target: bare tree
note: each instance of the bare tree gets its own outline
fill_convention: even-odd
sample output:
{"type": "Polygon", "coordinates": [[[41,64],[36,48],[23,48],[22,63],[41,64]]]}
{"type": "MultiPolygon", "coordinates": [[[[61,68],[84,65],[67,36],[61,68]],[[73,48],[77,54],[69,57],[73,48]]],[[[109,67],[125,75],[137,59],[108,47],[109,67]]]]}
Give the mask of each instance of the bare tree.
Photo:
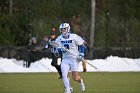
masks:
{"type": "Polygon", "coordinates": [[[13,12],[13,0],[9,0],[9,14],[10,16],[13,12]]]}
{"type": "Polygon", "coordinates": [[[93,59],[93,49],[94,43],[94,39],[95,25],[95,8],[96,2],[95,4],[96,0],[91,0],[91,25],[90,38],[90,46],[89,44],[90,50],[90,59],[93,59]]]}

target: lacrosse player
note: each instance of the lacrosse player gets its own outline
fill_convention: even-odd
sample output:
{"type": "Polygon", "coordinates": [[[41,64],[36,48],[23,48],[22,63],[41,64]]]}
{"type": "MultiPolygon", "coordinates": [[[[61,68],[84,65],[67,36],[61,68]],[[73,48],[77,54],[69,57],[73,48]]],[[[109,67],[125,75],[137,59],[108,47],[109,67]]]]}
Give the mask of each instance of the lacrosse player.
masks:
{"type": "Polygon", "coordinates": [[[68,77],[68,73],[71,69],[72,73],[73,80],[77,81],[79,83],[80,89],[81,91],[85,91],[85,86],[82,78],[79,76],[78,71],[79,62],[83,60],[84,58],[84,40],[79,36],[75,34],[70,33],[70,25],[67,23],[62,23],[59,28],[61,35],[57,37],[56,41],[55,42],[59,45],[61,45],[57,47],[57,52],[61,54],[62,54],[61,70],[62,72],[62,78],[65,89],[65,93],[71,93],[70,84],[68,77]],[[79,50],[78,48],[79,45],[79,50]],[[66,51],[67,50],[69,51],[66,51]]]}

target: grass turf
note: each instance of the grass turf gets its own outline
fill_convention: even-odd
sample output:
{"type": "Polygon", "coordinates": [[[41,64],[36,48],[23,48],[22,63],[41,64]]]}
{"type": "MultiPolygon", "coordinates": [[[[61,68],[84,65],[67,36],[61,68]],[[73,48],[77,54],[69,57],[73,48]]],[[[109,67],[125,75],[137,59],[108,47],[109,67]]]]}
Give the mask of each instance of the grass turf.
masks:
{"type": "MultiPolygon", "coordinates": [[[[74,89],[74,92],[72,93],[140,93],[140,72],[131,72],[113,73],[107,73],[103,72],[95,73],[96,72],[92,73],[88,72],[90,73],[80,73],[81,77],[82,76],[86,86],[86,91],[82,92],[79,90],[79,86],[78,83],[73,81],[70,74],[70,82],[74,89]]],[[[0,93],[64,93],[63,84],[61,79],[58,79],[58,74],[56,73],[2,73],[0,75],[0,93]]]]}

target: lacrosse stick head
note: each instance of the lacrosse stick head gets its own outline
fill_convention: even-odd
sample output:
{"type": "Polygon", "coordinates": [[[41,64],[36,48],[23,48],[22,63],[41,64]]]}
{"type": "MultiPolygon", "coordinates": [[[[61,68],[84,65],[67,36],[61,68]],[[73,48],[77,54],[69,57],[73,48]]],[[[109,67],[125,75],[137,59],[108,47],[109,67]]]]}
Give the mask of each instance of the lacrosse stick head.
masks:
{"type": "Polygon", "coordinates": [[[55,47],[59,47],[59,43],[58,45],[55,41],[50,41],[50,45],[54,46],[55,47]]]}

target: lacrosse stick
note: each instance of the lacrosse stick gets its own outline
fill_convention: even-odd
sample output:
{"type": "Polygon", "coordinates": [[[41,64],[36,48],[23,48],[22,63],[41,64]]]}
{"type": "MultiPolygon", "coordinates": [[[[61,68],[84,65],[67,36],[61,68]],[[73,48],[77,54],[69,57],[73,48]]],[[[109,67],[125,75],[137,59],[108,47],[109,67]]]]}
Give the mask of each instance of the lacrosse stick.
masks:
{"type": "MultiPolygon", "coordinates": [[[[56,48],[62,48],[62,50],[63,50],[70,53],[71,54],[75,56],[79,56],[70,51],[66,48],[60,45],[54,41],[51,41],[50,44],[51,45],[55,47],[56,48]]],[[[96,69],[98,68],[96,67],[91,64],[87,62],[86,63],[88,64],[92,67],[96,69]]],[[[84,60],[84,59],[83,58],[83,60],[84,60]]]]}
{"type": "Polygon", "coordinates": [[[69,51],[67,48],[60,45],[54,41],[51,41],[50,44],[51,45],[56,48],[60,48],[64,51],[68,52],[75,56],[77,56],[77,55],[69,51]]]}
{"type": "Polygon", "coordinates": [[[98,69],[98,68],[91,64],[87,62],[86,63],[88,64],[92,67],[96,69],[98,69]]]}

